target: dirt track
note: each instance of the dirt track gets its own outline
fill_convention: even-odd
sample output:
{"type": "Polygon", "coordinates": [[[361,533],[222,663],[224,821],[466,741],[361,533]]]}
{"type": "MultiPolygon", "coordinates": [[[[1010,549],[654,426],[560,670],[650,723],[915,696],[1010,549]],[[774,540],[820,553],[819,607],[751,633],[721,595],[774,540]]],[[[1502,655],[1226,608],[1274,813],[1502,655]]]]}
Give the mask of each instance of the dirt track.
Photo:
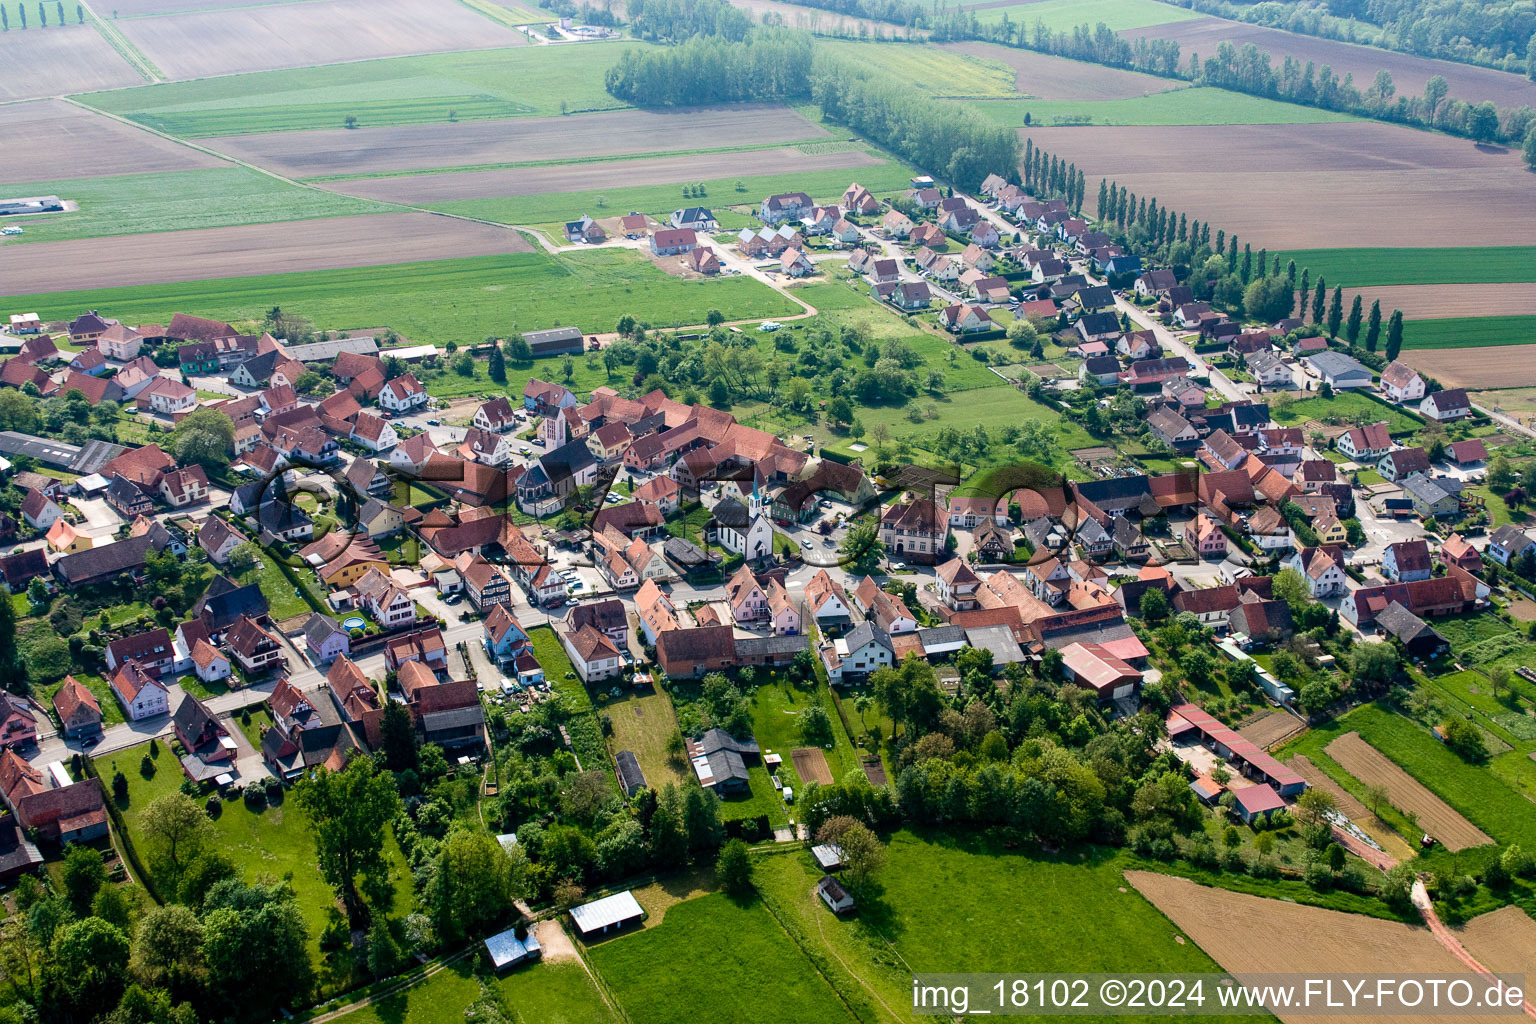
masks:
{"type": "Polygon", "coordinates": [[[1160,203],[1268,249],[1395,246],[1423,246],[1427,240],[1460,237],[1472,226],[1481,245],[1527,244],[1536,234],[1536,205],[1530,202],[1531,177],[1516,153],[1388,124],[1348,122],[1300,125],[1053,127],[1020,130],[1051,154],[1076,163],[1090,180],[1106,176],[1138,195],[1156,197],[1160,203]]]}
{"type": "Polygon", "coordinates": [[[16,100],[143,85],[145,80],[122,58],[93,26],[74,24],[72,7],[68,24],[60,28],[55,22],[55,7],[49,5],[49,28],[37,30],[35,21],[30,22],[34,30],[22,32],[17,26],[13,7],[10,13],[13,23],[10,31],[0,33],[0,67],[7,69],[0,77],[0,101],[16,100]]]}
{"type": "Polygon", "coordinates": [[[1517,107],[1523,104],[1536,105],[1536,84],[1516,74],[1313,37],[1215,17],[1209,17],[1122,31],[1120,35],[1133,40],[1138,37],[1171,39],[1179,42],[1182,55],[1198,52],[1202,57],[1214,54],[1222,41],[1230,41],[1239,49],[1248,42],[1270,52],[1277,72],[1288,53],[1304,64],[1311,60],[1318,68],[1327,64],[1340,79],[1351,72],[1358,88],[1368,87],[1379,69],[1389,69],[1398,95],[1422,95],[1427,79],[1439,74],[1447,80],[1450,96],[1473,103],[1490,100],[1502,106],[1517,107]]]}
{"type": "Polygon", "coordinates": [[[284,223],[169,232],[115,238],[44,242],[0,249],[0,279],[7,294],[22,295],[59,290],[62,284],[78,290],[335,268],[365,266],[530,251],[530,245],[515,231],[427,214],[407,213],[317,219],[284,223]]]}
{"type": "MultiPolygon", "coordinates": [[[[228,165],[217,159],[152,134],[58,100],[39,101],[0,106],[0,183],[40,182],[111,175],[183,170],[228,165]]],[[[10,38],[0,32],[0,43],[10,38]]]]}
{"type": "Polygon", "coordinates": [[[1454,930],[1459,941],[1485,966],[1496,973],[1531,973],[1536,963],[1536,920],[1516,906],[1507,906],[1497,911],[1474,918],[1461,928],[1454,930]]]}
{"type": "MultiPolygon", "coordinates": [[[[1401,309],[1406,320],[1507,315],[1536,315],[1536,283],[1518,283],[1496,284],[1481,284],[1382,286],[1360,289],[1364,307],[1368,311],[1372,300],[1380,299],[1385,317],[1394,309],[1401,309]]],[[[1345,308],[1349,308],[1354,292],[1347,290],[1344,296],[1345,308]]]]}
{"type": "Polygon", "coordinates": [[[514,196],[700,181],[740,174],[772,174],[879,165],[879,159],[867,151],[852,151],[808,156],[791,147],[778,149],[743,153],[708,154],[625,161],[601,161],[592,163],[484,171],[467,171],[339,181],[326,186],[332,190],[359,197],[418,204],[476,198],[514,196]]]}
{"type": "Polygon", "coordinates": [[[1345,770],[1366,785],[1380,783],[1387,787],[1390,803],[1401,812],[1414,812],[1422,829],[1452,852],[1489,843],[1493,840],[1384,755],[1371,746],[1356,733],[1350,732],[1330,742],[1324,750],[1345,770]]]}
{"type": "Polygon", "coordinates": [[[465,6],[431,0],[309,0],[305,2],[242,7],[117,21],[113,24],[172,80],[407,55],[513,46],[527,43],[527,37],[484,17],[465,6]]]}
{"type": "MultiPolygon", "coordinates": [[[[1386,964],[1394,973],[1465,974],[1468,969],[1422,927],[1201,886],[1189,880],[1150,872],[1127,871],[1126,879],[1226,970],[1235,973],[1375,974],[1386,964]]],[[[1344,1024],[1378,1024],[1387,1017],[1363,1015],[1332,1015],[1327,1019],[1344,1024]]],[[[1511,1018],[1487,1014],[1454,1017],[1465,1024],[1494,1024],[1511,1018]]],[[[1284,1021],[1309,1022],[1319,1018],[1282,1012],[1277,1015],[1284,1021]]]]}
{"type": "Polygon", "coordinates": [[[573,116],[383,127],[367,127],[233,136],[216,140],[215,148],[295,178],[581,158],[796,141],[828,137],[828,132],[787,107],[774,105],[739,105],[659,112],[613,111],[573,116]]]}
{"type": "MultiPolygon", "coordinates": [[[[984,42],[968,41],[955,43],[938,44],[938,48],[1003,63],[1016,71],[1016,89],[1023,95],[1044,100],[1101,100],[1131,98],[1164,91],[1179,86],[1177,82],[1135,72],[1089,64],[1027,50],[984,42]]],[[[987,8],[994,4],[982,4],[972,9],[987,8]]]]}

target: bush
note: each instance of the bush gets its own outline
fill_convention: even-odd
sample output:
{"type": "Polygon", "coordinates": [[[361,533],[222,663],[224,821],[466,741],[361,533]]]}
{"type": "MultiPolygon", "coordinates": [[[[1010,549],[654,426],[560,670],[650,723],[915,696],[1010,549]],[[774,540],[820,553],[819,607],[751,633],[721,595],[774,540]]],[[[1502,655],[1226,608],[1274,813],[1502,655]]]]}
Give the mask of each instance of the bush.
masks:
{"type": "Polygon", "coordinates": [[[264,786],[251,785],[244,790],[243,797],[246,806],[251,810],[258,811],[265,809],[268,803],[266,790],[264,786]]]}
{"type": "Polygon", "coordinates": [[[1333,872],[1326,864],[1320,861],[1314,861],[1308,864],[1304,872],[1304,881],[1308,886],[1317,891],[1326,891],[1332,888],[1334,880],[1333,872]]]}
{"type": "Polygon", "coordinates": [[[222,813],[223,802],[219,795],[215,794],[210,796],[205,803],[205,811],[211,819],[217,819],[222,813]]]}

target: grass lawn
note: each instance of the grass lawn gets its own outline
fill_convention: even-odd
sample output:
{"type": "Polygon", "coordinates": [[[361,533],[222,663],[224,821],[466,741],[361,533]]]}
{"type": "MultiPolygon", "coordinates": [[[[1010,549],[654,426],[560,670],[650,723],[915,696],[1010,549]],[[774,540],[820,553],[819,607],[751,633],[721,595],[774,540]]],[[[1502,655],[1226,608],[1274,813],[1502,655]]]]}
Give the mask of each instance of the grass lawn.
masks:
{"type": "Polygon", "coordinates": [[[1148,0],[1044,0],[1017,5],[976,10],[974,14],[982,24],[1000,23],[1005,16],[1014,23],[1031,29],[1038,20],[1054,31],[1070,32],[1073,28],[1106,23],[1111,30],[1118,31],[1199,18],[1201,13],[1148,0]]]}
{"type": "Polygon", "coordinates": [[[1504,316],[1418,320],[1406,322],[1404,326],[1404,347],[1410,349],[1430,349],[1522,345],[1536,342],[1536,315],[1511,315],[1504,316]]]}
{"type": "Polygon", "coordinates": [[[757,686],[752,696],[754,734],[765,753],[771,751],[781,755],[783,763],[778,772],[781,781],[797,788],[804,785],[794,767],[790,750],[806,745],[801,736],[800,713],[813,704],[821,705],[831,720],[834,746],[832,750],[822,750],[835,782],[859,767],[858,757],[838,717],[829,688],[821,683],[810,689],[797,686],[785,678],[776,678],[757,686]]]}
{"type": "Polygon", "coordinates": [[[666,275],[642,256],[623,250],[603,250],[558,257],[528,253],[310,272],[59,293],[0,300],[0,305],[33,308],[45,319],[68,319],[87,307],[127,322],[168,322],[173,312],[189,309],[228,321],[260,319],[274,304],[314,320],[318,330],[390,326],[415,343],[437,343],[573,324],[585,330],[609,330],[625,312],[659,327],[702,324],[710,309],[721,309],[729,320],[789,315],[799,310],[764,285],[746,278],[711,281],[686,281],[666,275]]]}
{"type": "MultiPolygon", "coordinates": [[[[531,225],[578,219],[583,213],[599,219],[633,210],[656,215],[668,215],[682,202],[694,201],[683,198],[680,183],[573,192],[460,200],[426,204],[427,208],[508,224],[531,225]]],[[[777,175],[747,175],[705,180],[706,200],[721,205],[753,204],[759,196],[787,190],[805,191],[818,201],[835,202],[853,179],[875,192],[892,191],[906,186],[913,171],[897,162],[887,162],[872,166],[777,175]]],[[[750,154],[743,154],[743,167],[751,167],[750,154]]],[[[563,244],[563,237],[556,233],[553,242],[563,244]]]]}
{"type": "Polygon", "coordinates": [[[1174,90],[1133,98],[1095,101],[1018,99],[981,101],[970,106],[990,119],[1009,126],[1024,126],[1027,113],[1033,126],[1049,127],[1059,118],[1089,117],[1093,125],[1213,125],[1315,123],[1359,120],[1351,115],[1213,88],[1200,87],[1174,90]]]}
{"type": "Polygon", "coordinates": [[[1391,434],[1401,434],[1416,430],[1422,426],[1422,421],[1392,406],[1355,391],[1335,392],[1331,398],[1314,396],[1275,406],[1273,416],[1276,422],[1288,426],[1301,424],[1311,420],[1326,422],[1329,417],[1336,417],[1341,423],[1359,416],[1369,417],[1373,420],[1386,420],[1391,434]]]}
{"type": "Polygon", "coordinates": [[[553,690],[564,697],[572,710],[579,713],[592,710],[593,704],[582,681],[574,675],[574,669],[564,648],[550,626],[540,626],[528,631],[535,656],[539,661],[553,690]]]}
{"type": "Polygon", "coordinates": [[[689,785],[694,777],[685,757],[672,758],[667,751],[667,741],[678,732],[677,720],[670,699],[662,692],[638,692],[627,686],[625,695],[617,699],[601,698],[602,713],[610,717],[613,732],[608,741],[610,752],[615,755],[621,750],[629,750],[636,755],[648,786],[658,790],[669,781],[681,786],[689,785]]]}
{"type": "Polygon", "coordinates": [[[1528,524],[1529,516],[1522,508],[1518,514],[1511,510],[1502,497],[1487,485],[1469,488],[1470,493],[1481,498],[1488,513],[1489,519],[1488,526],[1490,530],[1509,524],[1524,525],[1528,524]]]}
{"type": "Polygon", "coordinates": [[[306,614],[312,610],[299,594],[295,593],[295,587],[282,572],[274,556],[266,552],[258,561],[260,568],[253,567],[235,576],[235,581],[243,586],[256,581],[268,601],[272,618],[279,621],[306,614]]]}
{"type": "Polygon", "coordinates": [[[394,210],[375,202],[295,186],[244,167],[235,166],[153,174],[125,175],[63,181],[0,186],[5,195],[58,195],[79,203],[80,210],[28,218],[23,243],[289,221],[394,210]]]}
{"type": "MultiPolygon", "coordinates": [[[[526,1024],[615,1024],[616,1018],[581,965],[567,960],[536,963],[514,969],[499,977],[486,976],[485,983],[498,990],[517,1020],[526,1024]]],[[[482,980],[470,970],[467,960],[460,960],[408,990],[338,1018],[349,1024],[462,1024],[465,1008],[480,997],[482,980]]]]}
{"type": "MultiPolygon", "coordinates": [[[[1334,766],[1323,750],[1333,738],[1353,730],[1502,845],[1517,842],[1524,848],[1536,848],[1536,818],[1530,802],[1508,786],[1489,768],[1467,763],[1438,741],[1423,726],[1374,703],[1354,709],[1333,722],[1312,730],[1285,746],[1279,756],[1286,757],[1296,753],[1305,754],[1321,767],[1334,766]]],[[[1463,851],[1463,864],[1471,851],[1463,851]]]]}
{"type": "Polygon", "coordinates": [[[589,949],[591,961],[621,1002],[632,1024],[671,1024],[690,1015],[689,1007],[707,1006],[710,1022],[813,1021],[823,1024],[853,1019],[823,976],[759,900],[742,905],[722,894],[711,894],[671,906],[659,926],[605,940],[589,949]],[[698,950],[709,950],[709,970],[699,970],[698,950]],[[765,1017],[765,999],[773,1006],[765,1017]]]}
{"type": "MultiPolygon", "coordinates": [[[[597,42],[571,47],[523,47],[386,59],[164,84],[85,95],[83,101],[175,135],[206,136],[342,127],[345,116],[356,116],[364,127],[448,121],[452,111],[461,120],[562,114],[562,103],[570,113],[627,107],[604,91],[603,75],[618,57],[618,49],[597,42]]],[[[624,47],[645,47],[639,40],[625,40],[624,47]]]]}
{"type": "Polygon", "coordinates": [[[829,39],[816,44],[838,54],[871,62],[940,97],[953,98],[1013,98],[1017,96],[1015,85],[1016,73],[1000,61],[925,46],[902,43],[859,42],[829,39]]]}
{"type": "MultiPolygon", "coordinates": [[[[331,907],[338,905],[333,890],[326,884],[315,865],[314,841],[304,814],[291,799],[258,813],[247,809],[243,801],[225,802],[222,814],[214,820],[215,846],[233,859],[249,881],[262,877],[290,880],[310,933],[310,952],[317,965],[320,961],[318,939],[331,907]]],[[[168,744],[160,743],[154,777],[145,780],[137,767],[149,748],[147,743],[96,759],[98,773],[108,781],[119,766],[129,781],[128,798],[118,804],[128,829],[142,857],[149,855],[144,836],[137,830],[138,814],[155,798],[177,790],[184,776],[168,744]]],[[[395,896],[391,913],[399,917],[409,913],[413,903],[411,874],[392,833],[384,837],[395,896]]]]}
{"type": "Polygon", "coordinates": [[[1460,655],[1473,645],[1482,641],[1513,634],[1513,628],[1496,616],[1484,613],[1436,617],[1433,627],[1449,642],[1453,654],[1460,655]]]}
{"type": "MultiPolygon", "coordinates": [[[[108,681],[100,675],[76,672],[71,674],[74,678],[88,689],[96,699],[102,713],[104,726],[111,726],[125,721],[121,708],[111,691],[108,681]]],[[[64,683],[62,678],[52,683],[34,687],[33,696],[44,708],[52,708],[52,697],[64,683]]]]}
{"type": "Polygon", "coordinates": [[[1286,252],[1280,256],[1312,271],[1313,280],[1322,274],[1329,282],[1355,287],[1363,287],[1404,284],[1475,283],[1508,283],[1536,281],[1536,246],[1509,246],[1505,247],[1455,247],[1331,249],[1315,249],[1286,252]]]}

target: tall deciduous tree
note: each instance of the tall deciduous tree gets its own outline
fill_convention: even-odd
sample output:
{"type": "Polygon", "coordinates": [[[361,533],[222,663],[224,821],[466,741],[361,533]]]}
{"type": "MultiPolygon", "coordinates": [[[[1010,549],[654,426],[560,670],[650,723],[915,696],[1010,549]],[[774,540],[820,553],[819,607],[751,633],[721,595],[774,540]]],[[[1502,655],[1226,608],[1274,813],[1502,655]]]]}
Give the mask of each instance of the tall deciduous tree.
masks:
{"type": "Polygon", "coordinates": [[[1328,311],[1327,330],[1330,337],[1337,337],[1343,318],[1342,287],[1336,287],[1333,292],[1328,311]]]}
{"type": "Polygon", "coordinates": [[[139,828],[146,838],[150,856],[161,860],[173,879],[178,879],[186,866],[202,852],[212,831],[212,826],[204,810],[186,794],[177,791],[160,796],[151,801],[139,815],[139,828]]]}
{"type": "Polygon", "coordinates": [[[1327,296],[1325,278],[1320,275],[1312,298],[1311,320],[1318,325],[1323,322],[1327,296]]]}
{"type": "Polygon", "coordinates": [[[294,790],[293,799],[308,815],[322,876],[340,895],[352,920],[361,921],[365,910],[357,886],[358,879],[377,881],[387,876],[388,864],[384,855],[385,828],[399,810],[400,802],[392,776],[378,773],[371,758],[355,757],[341,772],[320,769],[304,778],[294,790]]]}
{"type": "Polygon", "coordinates": [[[427,898],[429,913],[439,935],[448,941],[457,941],[465,936],[479,934],[503,922],[513,914],[515,901],[528,895],[528,861],[519,847],[509,854],[492,835],[480,830],[455,827],[442,842],[427,898]]]}

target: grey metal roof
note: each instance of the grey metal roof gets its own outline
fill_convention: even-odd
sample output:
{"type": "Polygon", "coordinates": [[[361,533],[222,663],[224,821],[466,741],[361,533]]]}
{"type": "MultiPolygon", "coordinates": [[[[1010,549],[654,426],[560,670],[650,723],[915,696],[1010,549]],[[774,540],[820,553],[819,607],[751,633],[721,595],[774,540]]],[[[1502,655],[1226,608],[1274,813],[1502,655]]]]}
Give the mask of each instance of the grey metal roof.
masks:
{"type": "Polygon", "coordinates": [[[621,784],[626,796],[633,796],[635,792],[647,785],[643,772],[634,753],[628,750],[621,750],[615,756],[615,764],[620,778],[621,784]]]}
{"type": "Polygon", "coordinates": [[[14,431],[0,431],[0,452],[9,455],[25,455],[54,466],[62,468],[69,468],[82,451],[82,447],[14,431]]]}
{"type": "Polygon", "coordinates": [[[98,472],[101,468],[128,450],[125,446],[96,439],[86,442],[69,466],[71,472],[81,475],[87,475],[98,472]]]}
{"type": "Polygon", "coordinates": [[[302,362],[330,361],[343,352],[370,355],[374,355],[380,350],[377,343],[370,335],[325,341],[301,345],[284,345],[290,357],[302,362]]]}
{"type": "Polygon", "coordinates": [[[1003,665],[1024,660],[1023,652],[1009,627],[1003,624],[965,629],[967,643],[973,647],[991,651],[994,665],[1003,665]]]}
{"type": "Polygon", "coordinates": [[[570,912],[573,921],[581,932],[586,933],[643,917],[643,911],[631,892],[627,890],[574,908],[570,912]]]}
{"type": "Polygon", "coordinates": [[[1357,360],[1341,352],[1325,351],[1306,357],[1320,374],[1335,379],[1343,377],[1358,377],[1363,375],[1367,380],[1371,378],[1371,371],[1357,360]]]}
{"type": "Polygon", "coordinates": [[[856,651],[873,642],[885,648],[894,654],[894,648],[887,633],[868,619],[857,626],[847,634],[846,639],[847,648],[850,652],[856,651]]]}

